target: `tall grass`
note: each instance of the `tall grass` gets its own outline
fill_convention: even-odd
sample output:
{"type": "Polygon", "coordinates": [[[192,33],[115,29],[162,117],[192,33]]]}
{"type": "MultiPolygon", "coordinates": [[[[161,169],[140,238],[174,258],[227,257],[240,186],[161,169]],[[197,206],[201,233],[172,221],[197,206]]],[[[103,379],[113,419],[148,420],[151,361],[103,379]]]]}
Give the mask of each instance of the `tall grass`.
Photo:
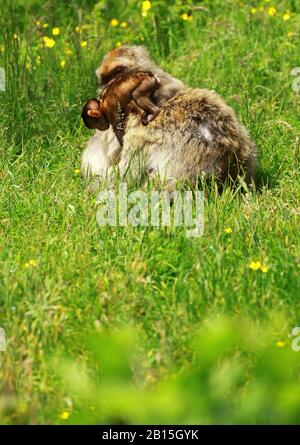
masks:
{"type": "Polygon", "coordinates": [[[73,2],[2,0],[0,11],[0,66],[5,67],[7,78],[6,92],[0,92],[0,175],[1,179],[0,324],[6,330],[8,342],[6,353],[0,352],[0,418],[3,423],[36,423],[126,421],[252,423],[297,422],[299,409],[297,362],[298,354],[292,350],[288,335],[299,322],[299,166],[299,95],[291,87],[291,69],[299,65],[299,39],[300,9],[296,1],[252,2],[243,5],[238,1],[173,2],[153,1],[146,17],[142,17],[142,1],[73,2]],[[239,193],[227,188],[221,196],[211,191],[205,200],[205,234],[199,239],[186,239],[184,228],[98,228],[94,198],[86,196],[78,171],[82,149],[90,135],[80,122],[80,111],[85,99],[95,94],[96,85],[94,72],[104,52],[120,43],[145,44],[159,64],[191,86],[216,89],[236,111],[258,145],[260,189],[255,193],[239,193]],[[201,337],[200,357],[212,351],[211,361],[199,361],[191,343],[200,327],[209,323],[211,314],[239,319],[240,325],[256,320],[256,343],[229,321],[215,344],[210,333],[201,337]],[[93,395],[83,400],[75,386],[63,384],[71,366],[72,376],[88,374],[93,395]],[[125,345],[137,342],[137,352],[131,365],[118,346],[118,337],[123,338],[124,327],[130,327],[136,335],[126,335],[125,345]],[[87,341],[92,331],[102,334],[98,357],[94,356],[96,346],[87,341]],[[120,351],[119,375],[109,367],[110,356],[116,360],[120,351]],[[40,42],[44,35],[55,40],[55,46],[48,48],[40,42]],[[225,353],[222,347],[228,337],[239,337],[239,344],[230,341],[225,353]],[[100,403],[102,391],[104,399],[113,401],[107,412],[100,403]],[[291,363],[292,372],[281,370],[284,359],[291,363]],[[253,260],[263,266],[254,271],[249,267],[253,260]],[[116,396],[119,384],[125,405],[116,396]],[[104,383],[111,377],[112,384],[105,391],[104,383]],[[53,27],[59,27],[60,35],[52,35],[53,27]],[[118,27],[111,26],[111,19],[118,19],[118,27]],[[274,310],[286,313],[279,320],[274,310]],[[269,7],[276,7],[276,15],[270,15],[269,7]],[[288,9],[289,20],[282,19],[288,9]],[[183,20],[184,13],[193,19],[183,20]]]}

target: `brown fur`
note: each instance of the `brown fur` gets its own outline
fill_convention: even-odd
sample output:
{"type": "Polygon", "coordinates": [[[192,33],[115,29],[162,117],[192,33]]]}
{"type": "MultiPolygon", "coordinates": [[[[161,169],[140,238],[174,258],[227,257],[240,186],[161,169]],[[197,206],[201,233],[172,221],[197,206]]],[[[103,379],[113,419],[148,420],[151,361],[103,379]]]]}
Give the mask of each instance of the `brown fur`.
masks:
{"type": "Polygon", "coordinates": [[[85,123],[88,128],[98,129],[101,131],[107,130],[111,124],[121,145],[123,140],[125,124],[128,114],[134,108],[130,107],[130,102],[134,101],[137,106],[141,108],[144,112],[141,118],[143,124],[146,125],[154,119],[159,114],[160,110],[150,99],[151,94],[160,87],[160,82],[158,78],[150,72],[142,72],[140,71],[123,74],[111,80],[106,88],[101,92],[100,100],[94,99],[90,99],[83,108],[82,117],[85,123]]]}
{"type": "Polygon", "coordinates": [[[129,169],[134,178],[142,170],[147,174],[152,176],[156,174],[168,182],[190,180],[194,182],[198,176],[215,177],[222,183],[231,177],[234,181],[240,172],[245,171],[248,183],[255,179],[256,167],[256,149],[245,128],[237,119],[234,112],[214,91],[187,88],[181,82],[164,72],[152,62],[146,50],[142,47],[133,46],[114,49],[107,54],[97,72],[98,81],[107,82],[116,76],[116,72],[125,72],[137,70],[149,70],[159,77],[161,81],[161,87],[155,93],[154,98],[161,108],[161,112],[155,120],[145,127],[141,125],[139,117],[130,113],[126,126],[123,147],[118,156],[118,166],[122,177],[129,169]]]}
{"type": "Polygon", "coordinates": [[[183,82],[173,77],[169,74],[165,72],[152,61],[146,48],[142,46],[121,46],[121,47],[113,49],[107,53],[96,73],[100,90],[109,82],[114,78],[122,74],[134,71],[149,71],[156,75],[160,80],[161,86],[153,95],[157,105],[160,105],[164,100],[168,100],[170,98],[184,86],[183,82]]]}
{"type": "Polygon", "coordinates": [[[243,169],[246,173],[246,179],[248,183],[255,179],[256,163],[256,149],[244,126],[239,123],[233,110],[212,90],[184,88],[172,98],[163,104],[160,115],[146,128],[141,128],[138,124],[137,118],[131,115],[125,131],[124,146],[119,166],[122,174],[126,171],[130,162],[132,172],[136,167],[140,170],[142,166],[135,166],[135,158],[140,164],[140,158],[136,156],[141,150],[145,172],[152,175],[154,171],[167,182],[172,178],[177,181],[189,180],[194,182],[198,176],[215,177],[222,183],[229,179],[235,180],[243,169]]]}

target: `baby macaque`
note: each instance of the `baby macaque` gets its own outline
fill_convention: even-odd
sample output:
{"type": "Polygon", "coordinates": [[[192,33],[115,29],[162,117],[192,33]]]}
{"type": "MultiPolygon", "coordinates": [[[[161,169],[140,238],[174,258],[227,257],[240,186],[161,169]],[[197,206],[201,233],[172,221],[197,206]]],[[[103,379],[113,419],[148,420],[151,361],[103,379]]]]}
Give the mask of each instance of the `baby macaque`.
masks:
{"type": "Polygon", "coordinates": [[[82,117],[86,126],[91,129],[107,130],[111,124],[121,145],[123,141],[125,120],[130,110],[129,105],[132,99],[137,106],[141,108],[144,112],[141,118],[142,125],[148,125],[152,120],[156,118],[161,109],[151,101],[151,94],[160,87],[160,80],[150,72],[137,71],[124,74],[112,80],[102,92],[99,100],[95,99],[90,99],[85,105],[82,112],[82,117]]]}

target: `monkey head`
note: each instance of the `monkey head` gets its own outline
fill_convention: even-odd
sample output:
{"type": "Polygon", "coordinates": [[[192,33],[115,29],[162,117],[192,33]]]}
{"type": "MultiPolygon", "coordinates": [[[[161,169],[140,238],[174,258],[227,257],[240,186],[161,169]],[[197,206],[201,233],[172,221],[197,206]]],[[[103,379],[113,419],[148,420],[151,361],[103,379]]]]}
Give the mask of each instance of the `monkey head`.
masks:
{"type": "Polygon", "coordinates": [[[84,107],[81,115],[85,125],[90,129],[98,129],[104,131],[108,129],[110,125],[108,120],[106,117],[104,108],[103,103],[99,100],[94,98],[89,100],[88,100],[84,107]]]}
{"type": "Polygon", "coordinates": [[[173,77],[169,74],[163,71],[151,58],[147,50],[144,46],[134,46],[123,46],[113,49],[107,53],[96,72],[98,83],[100,90],[116,78],[126,73],[138,71],[149,71],[156,75],[160,80],[161,84],[160,88],[153,93],[153,98],[157,106],[159,105],[164,101],[169,99],[175,95],[184,85],[181,81],[173,77]]]}
{"type": "Polygon", "coordinates": [[[157,68],[153,61],[152,61],[146,48],[142,46],[121,46],[121,47],[113,49],[107,53],[96,73],[100,86],[104,86],[111,82],[114,79],[119,76],[132,71],[150,71],[155,72],[157,68]]]}

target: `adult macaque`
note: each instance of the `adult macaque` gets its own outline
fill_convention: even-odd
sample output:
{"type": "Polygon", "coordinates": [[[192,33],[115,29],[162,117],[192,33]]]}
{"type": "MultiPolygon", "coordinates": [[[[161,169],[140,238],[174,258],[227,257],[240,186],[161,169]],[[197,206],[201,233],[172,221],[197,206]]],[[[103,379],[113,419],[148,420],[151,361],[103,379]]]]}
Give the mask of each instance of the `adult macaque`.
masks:
{"type": "Polygon", "coordinates": [[[122,148],[116,146],[115,142],[101,139],[96,136],[90,142],[83,156],[82,168],[85,173],[89,168],[91,173],[96,170],[101,171],[101,167],[95,165],[94,155],[98,149],[98,157],[104,158],[104,153],[110,154],[112,162],[117,162],[122,179],[129,170],[132,176],[141,171],[141,153],[143,162],[142,168],[144,173],[152,176],[157,174],[162,180],[170,182],[189,180],[194,182],[198,176],[215,177],[222,183],[228,179],[236,179],[241,169],[246,172],[246,179],[249,183],[255,178],[256,164],[256,149],[243,125],[238,122],[234,112],[215,92],[202,89],[193,89],[186,87],[179,81],[165,73],[152,62],[146,50],[142,47],[120,47],[109,52],[97,71],[98,79],[104,84],[125,73],[136,70],[144,70],[153,72],[161,80],[161,87],[153,94],[152,98],[161,109],[160,113],[150,126],[141,125],[139,115],[130,114],[126,123],[125,133],[122,148]]]}
{"type": "Polygon", "coordinates": [[[82,117],[86,126],[92,129],[97,129],[101,131],[106,131],[111,124],[121,146],[123,142],[124,131],[127,117],[130,111],[134,111],[129,102],[134,101],[137,106],[141,108],[144,112],[141,118],[143,125],[148,125],[152,120],[156,118],[161,109],[153,103],[150,98],[151,94],[160,87],[160,82],[158,78],[150,72],[143,72],[139,71],[130,73],[124,74],[112,80],[106,88],[101,93],[100,100],[94,99],[90,99],[85,105],[82,112],[82,117]]]}

